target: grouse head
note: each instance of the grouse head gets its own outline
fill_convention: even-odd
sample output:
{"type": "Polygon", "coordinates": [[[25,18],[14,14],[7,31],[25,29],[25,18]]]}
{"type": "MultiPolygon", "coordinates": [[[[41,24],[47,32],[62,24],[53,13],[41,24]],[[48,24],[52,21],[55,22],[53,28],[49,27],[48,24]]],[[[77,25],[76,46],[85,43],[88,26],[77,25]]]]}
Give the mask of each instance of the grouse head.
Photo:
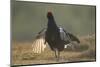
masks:
{"type": "Polygon", "coordinates": [[[48,12],[47,15],[48,20],[49,19],[53,18],[53,16],[52,12],[48,12]]]}

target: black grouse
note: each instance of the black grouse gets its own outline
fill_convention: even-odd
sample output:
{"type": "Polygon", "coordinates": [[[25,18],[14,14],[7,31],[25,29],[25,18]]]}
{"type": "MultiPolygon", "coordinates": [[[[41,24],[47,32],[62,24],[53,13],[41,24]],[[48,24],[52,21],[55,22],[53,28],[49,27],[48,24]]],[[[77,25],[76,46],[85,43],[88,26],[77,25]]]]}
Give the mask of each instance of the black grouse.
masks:
{"type": "Polygon", "coordinates": [[[36,39],[43,37],[44,39],[44,44],[48,43],[49,47],[50,45],[51,50],[55,52],[55,56],[57,60],[59,60],[60,52],[61,51],[65,50],[64,49],[64,46],[67,44],[71,43],[73,41],[77,41],[75,42],[80,43],[79,39],[77,37],[70,33],[65,31],[62,27],[58,27],[56,23],[52,13],[50,11],[49,13],[48,11],[47,16],[48,21],[47,28],[45,28],[39,32],[37,36],[36,35],[36,39]]]}

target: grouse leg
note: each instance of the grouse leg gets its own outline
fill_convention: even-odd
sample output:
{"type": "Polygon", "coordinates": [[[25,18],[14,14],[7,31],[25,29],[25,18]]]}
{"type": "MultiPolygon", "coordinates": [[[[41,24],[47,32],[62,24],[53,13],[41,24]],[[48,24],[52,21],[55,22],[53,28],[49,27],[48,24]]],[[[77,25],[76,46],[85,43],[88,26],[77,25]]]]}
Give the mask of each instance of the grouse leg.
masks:
{"type": "Polygon", "coordinates": [[[54,50],[55,54],[55,58],[57,58],[56,51],[57,50],[54,50]]]}
{"type": "Polygon", "coordinates": [[[56,61],[59,61],[59,52],[57,48],[56,50],[56,54],[57,58],[56,56],[56,61]]]}

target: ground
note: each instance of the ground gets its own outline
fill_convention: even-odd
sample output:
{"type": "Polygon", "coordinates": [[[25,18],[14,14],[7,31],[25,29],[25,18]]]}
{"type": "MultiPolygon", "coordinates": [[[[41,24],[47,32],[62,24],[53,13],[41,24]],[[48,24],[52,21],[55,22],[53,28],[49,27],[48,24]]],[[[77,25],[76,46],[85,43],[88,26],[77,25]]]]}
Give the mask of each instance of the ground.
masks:
{"type": "Polygon", "coordinates": [[[65,49],[65,50],[61,52],[60,59],[59,61],[56,61],[54,54],[54,52],[49,49],[51,48],[46,48],[44,52],[40,54],[34,54],[32,51],[32,43],[34,42],[23,42],[13,41],[12,43],[11,50],[12,48],[11,53],[11,64],[14,65],[20,65],[35,64],[39,64],[52,63],[56,63],[67,62],[65,63],[70,62],[85,61],[95,61],[96,59],[96,48],[95,50],[96,46],[95,40],[95,36],[94,34],[90,36],[89,35],[85,36],[83,36],[79,37],[80,43],[79,45],[76,45],[74,49],[73,49],[69,47],[65,49]]]}

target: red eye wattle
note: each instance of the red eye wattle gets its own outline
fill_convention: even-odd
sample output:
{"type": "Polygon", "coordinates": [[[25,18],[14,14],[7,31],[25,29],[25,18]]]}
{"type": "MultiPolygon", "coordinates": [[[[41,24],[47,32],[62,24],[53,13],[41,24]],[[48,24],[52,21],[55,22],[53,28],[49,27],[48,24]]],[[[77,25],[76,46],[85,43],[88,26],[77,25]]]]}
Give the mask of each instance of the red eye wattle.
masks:
{"type": "Polygon", "coordinates": [[[48,16],[51,16],[52,14],[52,12],[48,12],[48,16]]]}

